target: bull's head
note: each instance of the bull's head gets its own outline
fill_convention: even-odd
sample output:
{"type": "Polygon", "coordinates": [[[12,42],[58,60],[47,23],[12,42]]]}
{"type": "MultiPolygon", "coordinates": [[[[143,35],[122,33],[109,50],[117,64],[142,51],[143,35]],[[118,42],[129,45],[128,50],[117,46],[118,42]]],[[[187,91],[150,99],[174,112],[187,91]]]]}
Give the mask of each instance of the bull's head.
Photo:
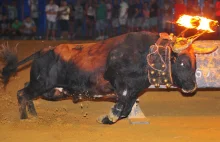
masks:
{"type": "Polygon", "coordinates": [[[174,51],[173,58],[171,59],[172,63],[172,70],[173,82],[177,87],[181,88],[184,93],[191,93],[195,91],[197,87],[196,82],[195,74],[196,68],[196,61],[195,54],[204,54],[209,53],[218,48],[216,47],[199,47],[195,45],[192,44],[198,37],[205,33],[209,32],[214,32],[214,28],[218,27],[218,22],[204,17],[195,16],[183,15],[177,20],[177,24],[186,28],[181,34],[177,37],[172,38],[173,42],[172,49],[173,53],[174,51]],[[187,38],[183,37],[179,37],[185,34],[184,33],[189,29],[197,29],[198,33],[187,38]]]}
{"type": "Polygon", "coordinates": [[[188,48],[178,51],[178,53],[174,52],[172,52],[171,61],[172,65],[172,72],[173,84],[175,85],[182,90],[183,93],[191,93],[195,91],[197,87],[196,82],[195,71],[196,73],[196,59],[195,54],[206,54],[212,52],[218,48],[216,46],[210,47],[199,47],[194,44],[193,44],[188,47],[188,48]]]}

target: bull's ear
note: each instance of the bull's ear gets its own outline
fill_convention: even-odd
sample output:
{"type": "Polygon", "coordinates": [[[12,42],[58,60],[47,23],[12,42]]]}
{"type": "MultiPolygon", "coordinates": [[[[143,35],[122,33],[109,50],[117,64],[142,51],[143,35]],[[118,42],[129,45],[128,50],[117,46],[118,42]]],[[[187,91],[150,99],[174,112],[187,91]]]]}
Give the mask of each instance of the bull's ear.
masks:
{"type": "Polygon", "coordinates": [[[193,48],[195,54],[207,54],[215,51],[218,47],[218,45],[214,44],[206,44],[202,42],[200,43],[201,42],[196,42],[192,44],[191,47],[192,48],[193,48]]]}

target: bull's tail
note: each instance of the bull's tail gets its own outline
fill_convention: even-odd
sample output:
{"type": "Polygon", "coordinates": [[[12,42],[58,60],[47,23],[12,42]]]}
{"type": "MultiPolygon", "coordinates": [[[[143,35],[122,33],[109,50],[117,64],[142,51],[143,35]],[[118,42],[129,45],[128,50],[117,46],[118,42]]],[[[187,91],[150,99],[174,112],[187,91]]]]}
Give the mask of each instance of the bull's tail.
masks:
{"type": "Polygon", "coordinates": [[[18,67],[23,64],[31,60],[32,60],[40,55],[40,51],[38,51],[26,58],[18,62],[17,51],[17,44],[14,48],[10,48],[8,45],[2,44],[0,48],[1,48],[0,52],[0,56],[1,60],[3,60],[5,64],[5,65],[2,70],[1,74],[3,75],[1,77],[5,86],[7,84],[10,77],[12,75],[16,73],[18,67]]]}

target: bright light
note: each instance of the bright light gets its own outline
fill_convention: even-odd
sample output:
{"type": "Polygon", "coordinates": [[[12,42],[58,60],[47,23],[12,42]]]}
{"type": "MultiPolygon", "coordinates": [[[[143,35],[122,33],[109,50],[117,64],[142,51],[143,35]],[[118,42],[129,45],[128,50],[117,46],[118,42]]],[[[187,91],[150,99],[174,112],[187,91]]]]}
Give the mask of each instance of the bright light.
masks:
{"type": "Polygon", "coordinates": [[[187,28],[192,29],[203,30],[209,32],[214,32],[211,28],[210,26],[217,26],[218,24],[218,22],[214,20],[209,19],[204,17],[197,16],[183,15],[177,20],[178,21],[176,22],[179,26],[183,26],[187,28]]]}

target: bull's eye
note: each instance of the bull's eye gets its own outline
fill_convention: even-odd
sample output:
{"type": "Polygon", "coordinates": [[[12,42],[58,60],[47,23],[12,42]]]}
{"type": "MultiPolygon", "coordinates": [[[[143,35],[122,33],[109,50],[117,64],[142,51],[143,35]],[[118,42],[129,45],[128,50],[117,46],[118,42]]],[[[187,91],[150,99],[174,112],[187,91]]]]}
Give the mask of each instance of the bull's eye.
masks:
{"type": "Polygon", "coordinates": [[[184,66],[184,63],[181,63],[181,66],[184,66]]]}

